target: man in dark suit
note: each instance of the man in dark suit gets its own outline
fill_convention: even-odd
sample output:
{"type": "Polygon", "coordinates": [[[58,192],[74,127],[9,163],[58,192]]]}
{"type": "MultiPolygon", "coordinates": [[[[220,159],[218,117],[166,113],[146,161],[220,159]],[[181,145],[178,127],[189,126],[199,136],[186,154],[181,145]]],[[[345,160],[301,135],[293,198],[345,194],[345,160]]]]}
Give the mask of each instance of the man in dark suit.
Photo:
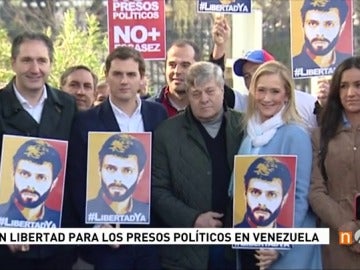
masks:
{"type": "MultiPolygon", "coordinates": [[[[0,148],[2,144],[2,138],[4,134],[48,138],[54,139],[67,140],[69,136],[71,127],[76,108],[75,100],[69,95],[51,87],[46,82],[50,72],[53,59],[54,50],[52,41],[48,37],[41,33],[24,33],[17,36],[13,41],[11,51],[11,58],[12,68],[15,73],[15,77],[11,80],[5,88],[0,91],[0,148]]],[[[72,268],[73,258],[73,253],[68,247],[60,246],[11,245],[7,246],[2,245],[0,248],[0,261],[9,269],[56,269],[63,270],[72,268]]]]}
{"type": "MultiPolygon", "coordinates": [[[[76,218],[74,226],[78,227],[91,226],[85,224],[86,183],[88,135],[88,131],[111,131],[134,132],[154,131],[161,122],[167,118],[166,109],[158,103],[141,100],[137,93],[145,73],[145,62],[140,53],[131,47],[118,47],[109,54],[105,63],[105,77],[110,89],[110,96],[101,104],[87,111],[80,112],[75,119],[70,138],[65,192],[71,198],[66,202],[71,204],[70,209],[74,209],[76,218]]],[[[140,269],[144,268],[151,269],[160,269],[156,247],[152,246],[141,245],[107,246],[102,245],[82,248],[82,254],[85,259],[94,264],[95,269],[140,269]]],[[[111,227],[111,224],[102,224],[101,227],[111,227]]],[[[74,215],[70,214],[66,216],[72,217],[74,215]]]]}

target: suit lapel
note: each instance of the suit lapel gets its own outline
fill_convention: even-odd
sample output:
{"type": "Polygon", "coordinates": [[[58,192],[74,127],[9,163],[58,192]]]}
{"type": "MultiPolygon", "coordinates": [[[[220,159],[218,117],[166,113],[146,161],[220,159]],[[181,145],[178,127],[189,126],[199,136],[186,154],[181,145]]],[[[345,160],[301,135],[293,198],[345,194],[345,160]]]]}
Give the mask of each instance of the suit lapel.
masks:
{"type": "Polygon", "coordinates": [[[141,107],[141,113],[143,121],[144,129],[146,131],[152,131],[155,129],[154,126],[154,121],[152,120],[152,116],[150,111],[149,110],[148,104],[146,102],[140,101],[142,102],[141,107]]]}
{"type": "Polygon", "coordinates": [[[38,125],[36,121],[32,117],[26,110],[24,110],[22,106],[16,97],[13,89],[11,85],[3,90],[3,94],[4,96],[2,100],[3,114],[5,124],[8,126],[18,130],[27,135],[37,135],[32,133],[37,129],[38,125]]]}
{"type": "Polygon", "coordinates": [[[56,134],[56,129],[58,128],[62,113],[63,113],[63,109],[64,107],[58,96],[56,92],[57,90],[52,89],[48,86],[46,87],[47,91],[47,98],[45,101],[41,117],[39,131],[39,136],[42,137],[47,137],[52,134],[56,134]]]}
{"type": "Polygon", "coordinates": [[[241,131],[241,127],[240,123],[242,119],[233,117],[230,110],[229,110],[225,112],[225,117],[227,122],[226,125],[226,142],[228,161],[230,168],[233,168],[234,164],[234,155],[236,155],[240,146],[241,138],[242,140],[243,132],[241,131]]]}
{"type": "Polygon", "coordinates": [[[103,103],[99,105],[100,107],[99,112],[99,116],[100,120],[104,125],[107,131],[121,131],[116,120],[114,113],[112,109],[108,97],[108,99],[103,102],[103,103]]]}
{"type": "Polygon", "coordinates": [[[191,111],[190,106],[188,106],[185,110],[184,115],[185,119],[184,126],[188,136],[192,139],[194,143],[198,145],[201,150],[208,156],[209,156],[206,145],[205,141],[198,128],[194,118],[191,111]]]}

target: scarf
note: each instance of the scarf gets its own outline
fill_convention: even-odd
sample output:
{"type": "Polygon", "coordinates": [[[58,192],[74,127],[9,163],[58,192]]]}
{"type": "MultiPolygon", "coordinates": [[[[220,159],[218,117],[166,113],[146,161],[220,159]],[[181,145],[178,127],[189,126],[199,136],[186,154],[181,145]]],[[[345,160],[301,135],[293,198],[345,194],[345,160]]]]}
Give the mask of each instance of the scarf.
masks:
{"type": "Polygon", "coordinates": [[[284,122],[282,118],[282,114],[285,107],[285,105],[279,112],[269,119],[261,123],[259,114],[257,113],[249,119],[247,126],[247,134],[239,149],[238,154],[258,154],[260,148],[268,143],[272,139],[276,132],[278,128],[282,126],[284,122]]]}
{"type": "MultiPolygon", "coordinates": [[[[269,119],[261,123],[259,114],[257,113],[250,118],[247,124],[247,134],[245,138],[241,144],[238,154],[244,154],[242,155],[251,154],[258,154],[261,147],[267,144],[273,137],[276,133],[277,129],[285,124],[282,118],[282,114],[285,107],[285,105],[279,112],[269,119]]],[[[233,194],[234,178],[234,172],[231,178],[228,193],[231,198],[233,194]]]]}

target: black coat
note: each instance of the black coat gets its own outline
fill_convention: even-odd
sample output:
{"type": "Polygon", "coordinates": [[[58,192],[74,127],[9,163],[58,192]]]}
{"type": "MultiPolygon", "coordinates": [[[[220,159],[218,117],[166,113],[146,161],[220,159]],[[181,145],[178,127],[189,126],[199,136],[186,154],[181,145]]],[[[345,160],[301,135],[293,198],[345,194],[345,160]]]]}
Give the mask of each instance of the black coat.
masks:
{"type": "Polygon", "coordinates": [[[68,140],[74,115],[76,111],[76,106],[74,98],[68,94],[46,85],[47,95],[41,117],[40,123],[37,123],[27,111],[21,105],[15,94],[13,86],[13,80],[7,86],[0,91],[0,129],[1,141],[0,148],[2,144],[2,135],[6,134],[24,136],[28,136],[46,138],[64,140],[68,140]]]}
{"type": "MultiPolygon", "coordinates": [[[[12,81],[6,87],[0,90],[0,154],[1,152],[3,136],[5,134],[23,136],[39,137],[44,138],[64,140],[68,140],[70,134],[72,122],[76,111],[76,103],[73,97],[66,93],[46,85],[47,95],[42,112],[40,123],[37,123],[27,111],[22,106],[15,94],[12,81]]],[[[30,259],[39,259],[49,257],[60,251],[64,251],[64,246],[49,246],[31,245],[29,252],[18,252],[12,255],[19,257],[30,259]]],[[[0,248],[0,257],[10,253],[7,246],[2,245],[0,248]]]]}

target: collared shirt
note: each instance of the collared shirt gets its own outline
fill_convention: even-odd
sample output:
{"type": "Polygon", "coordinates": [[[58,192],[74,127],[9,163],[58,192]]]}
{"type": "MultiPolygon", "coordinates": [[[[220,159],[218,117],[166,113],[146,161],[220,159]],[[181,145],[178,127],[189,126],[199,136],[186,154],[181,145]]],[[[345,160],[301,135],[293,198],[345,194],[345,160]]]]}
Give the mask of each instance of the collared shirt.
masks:
{"type": "Polygon", "coordinates": [[[133,114],[129,116],[119,108],[111,101],[111,97],[110,96],[109,100],[117,122],[121,131],[124,132],[144,132],[144,126],[142,117],[141,112],[141,100],[138,96],[136,101],[137,103],[137,107],[133,114]]]}
{"type": "Polygon", "coordinates": [[[14,86],[13,84],[15,94],[20,103],[24,109],[25,110],[30,114],[37,123],[40,123],[42,111],[44,106],[45,101],[47,98],[47,92],[46,87],[44,84],[42,96],[40,98],[37,104],[33,106],[22,96],[14,84],[14,86]]]}
{"type": "Polygon", "coordinates": [[[177,110],[177,112],[183,112],[185,110],[186,106],[182,107],[177,105],[170,97],[168,93],[167,92],[167,97],[171,105],[171,106],[177,110]]]}

